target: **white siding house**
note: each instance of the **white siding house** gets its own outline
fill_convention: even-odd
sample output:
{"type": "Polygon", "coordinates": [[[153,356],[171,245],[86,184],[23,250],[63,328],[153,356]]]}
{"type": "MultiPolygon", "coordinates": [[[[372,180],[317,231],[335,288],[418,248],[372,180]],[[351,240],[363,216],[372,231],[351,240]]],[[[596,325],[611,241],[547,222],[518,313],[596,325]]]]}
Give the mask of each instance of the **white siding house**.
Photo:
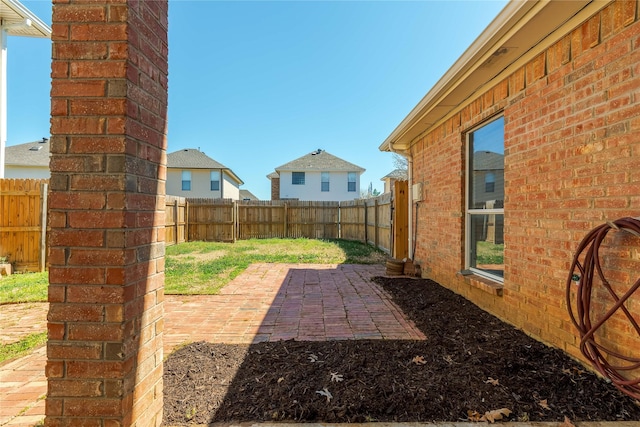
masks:
{"type": "Polygon", "coordinates": [[[341,159],[323,150],[317,150],[276,168],[275,173],[268,176],[272,183],[272,199],[292,199],[314,201],[341,201],[352,200],[360,197],[360,177],[365,169],[341,159]]]}
{"type": "Polygon", "coordinates": [[[167,171],[166,194],[190,198],[224,198],[236,200],[240,199],[240,191],[239,186],[244,183],[232,170],[209,157],[198,149],[183,149],[167,155],[167,171]]]}
{"type": "Polygon", "coordinates": [[[16,179],[50,179],[49,161],[50,153],[50,144],[48,138],[44,138],[38,141],[20,144],[6,147],[5,156],[5,178],[16,179]]]}

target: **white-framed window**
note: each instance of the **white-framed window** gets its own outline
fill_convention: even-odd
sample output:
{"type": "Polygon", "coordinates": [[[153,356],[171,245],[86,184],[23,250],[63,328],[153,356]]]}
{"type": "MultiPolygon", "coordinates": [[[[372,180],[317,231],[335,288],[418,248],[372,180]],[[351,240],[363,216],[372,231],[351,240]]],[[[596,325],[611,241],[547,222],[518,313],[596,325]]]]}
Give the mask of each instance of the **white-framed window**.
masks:
{"type": "Polygon", "coordinates": [[[210,174],[210,190],[213,191],[220,191],[220,171],[211,171],[210,174]]]}
{"type": "Polygon", "coordinates": [[[292,172],[292,185],[305,185],[305,172],[292,172]]]}
{"type": "Polygon", "coordinates": [[[321,191],[324,192],[329,192],[330,190],[330,183],[329,179],[330,175],[329,172],[321,172],[321,191]]]}
{"type": "Polygon", "coordinates": [[[477,274],[500,282],[504,281],[504,237],[503,233],[504,223],[504,118],[500,116],[473,129],[467,135],[466,180],[466,227],[465,262],[466,268],[477,274]]]}
{"type": "Polygon", "coordinates": [[[356,180],[357,176],[356,172],[348,172],[348,192],[355,192],[356,190],[356,180]]]}
{"type": "Polygon", "coordinates": [[[182,190],[185,191],[191,191],[191,171],[185,170],[183,170],[182,173],[182,179],[181,177],[182,183],[182,190]]]}

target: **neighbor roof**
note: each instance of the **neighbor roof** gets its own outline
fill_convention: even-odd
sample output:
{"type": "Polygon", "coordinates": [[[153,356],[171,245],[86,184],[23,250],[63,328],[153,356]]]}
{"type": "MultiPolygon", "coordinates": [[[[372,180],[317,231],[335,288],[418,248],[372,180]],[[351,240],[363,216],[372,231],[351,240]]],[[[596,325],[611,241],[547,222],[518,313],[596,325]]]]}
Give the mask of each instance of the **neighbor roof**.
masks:
{"type": "Polygon", "coordinates": [[[407,180],[408,176],[408,173],[406,169],[400,169],[398,168],[386,175],[382,178],[380,179],[383,181],[387,179],[403,180],[407,180]]]}
{"type": "Polygon", "coordinates": [[[292,161],[280,166],[274,169],[278,172],[283,171],[337,171],[358,172],[363,173],[365,169],[337,157],[323,150],[316,150],[312,152],[292,161]]]}
{"type": "Polygon", "coordinates": [[[406,152],[422,134],[427,133],[463,107],[492,83],[503,79],[528,61],[541,53],[539,46],[555,42],[567,32],[565,27],[572,28],[592,15],[593,11],[602,7],[602,3],[583,0],[573,1],[547,1],[543,2],[523,1],[510,1],[497,16],[386,139],[378,148],[382,151],[406,152]]]}
{"type": "Polygon", "coordinates": [[[9,35],[16,36],[21,36],[47,38],[51,38],[51,28],[17,0],[0,0],[0,20],[2,20],[3,26],[9,35]],[[24,25],[27,19],[30,21],[30,25],[24,25]]]}
{"type": "Polygon", "coordinates": [[[48,138],[42,138],[44,140],[25,143],[6,147],[5,150],[5,165],[18,166],[41,167],[49,168],[50,148],[50,144],[48,138]]]}
{"type": "Polygon", "coordinates": [[[240,200],[250,200],[255,201],[259,200],[257,197],[248,190],[242,189],[240,189],[239,192],[239,196],[240,200]]]}
{"type": "Polygon", "coordinates": [[[487,151],[479,151],[474,153],[473,170],[504,170],[504,155],[498,153],[487,151]]]}
{"type": "Polygon", "coordinates": [[[232,170],[208,156],[203,152],[198,149],[181,149],[183,150],[176,151],[167,155],[167,168],[192,169],[219,169],[224,170],[242,185],[244,183],[232,170]]]}

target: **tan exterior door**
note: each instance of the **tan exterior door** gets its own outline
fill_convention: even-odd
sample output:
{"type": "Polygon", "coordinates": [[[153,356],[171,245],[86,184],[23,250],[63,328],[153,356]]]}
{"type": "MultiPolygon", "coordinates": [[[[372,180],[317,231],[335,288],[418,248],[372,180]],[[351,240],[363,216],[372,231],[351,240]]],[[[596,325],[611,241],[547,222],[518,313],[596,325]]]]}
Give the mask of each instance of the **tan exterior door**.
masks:
{"type": "Polygon", "coordinates": [[[394,258],[399,259],[408,258],[408,185],[408,181],[395,181],[393,191],[393,250],[392,254],[394,258]]]}

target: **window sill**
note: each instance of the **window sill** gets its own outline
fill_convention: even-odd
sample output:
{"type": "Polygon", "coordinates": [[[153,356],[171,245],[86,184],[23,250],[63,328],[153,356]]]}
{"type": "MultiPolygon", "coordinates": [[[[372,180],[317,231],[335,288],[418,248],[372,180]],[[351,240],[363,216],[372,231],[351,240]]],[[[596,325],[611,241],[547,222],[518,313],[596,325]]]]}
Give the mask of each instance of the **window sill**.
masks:
{"type": "Polygon", "coordinates": [[[503,283],[497,282],[481,276],[474,274],[464,274],[461,272],[457,273],[463,276],[465,283],[473,287],[496,296],[501,297],[503,296],[503,291],[504,287],[503,283]]]}

